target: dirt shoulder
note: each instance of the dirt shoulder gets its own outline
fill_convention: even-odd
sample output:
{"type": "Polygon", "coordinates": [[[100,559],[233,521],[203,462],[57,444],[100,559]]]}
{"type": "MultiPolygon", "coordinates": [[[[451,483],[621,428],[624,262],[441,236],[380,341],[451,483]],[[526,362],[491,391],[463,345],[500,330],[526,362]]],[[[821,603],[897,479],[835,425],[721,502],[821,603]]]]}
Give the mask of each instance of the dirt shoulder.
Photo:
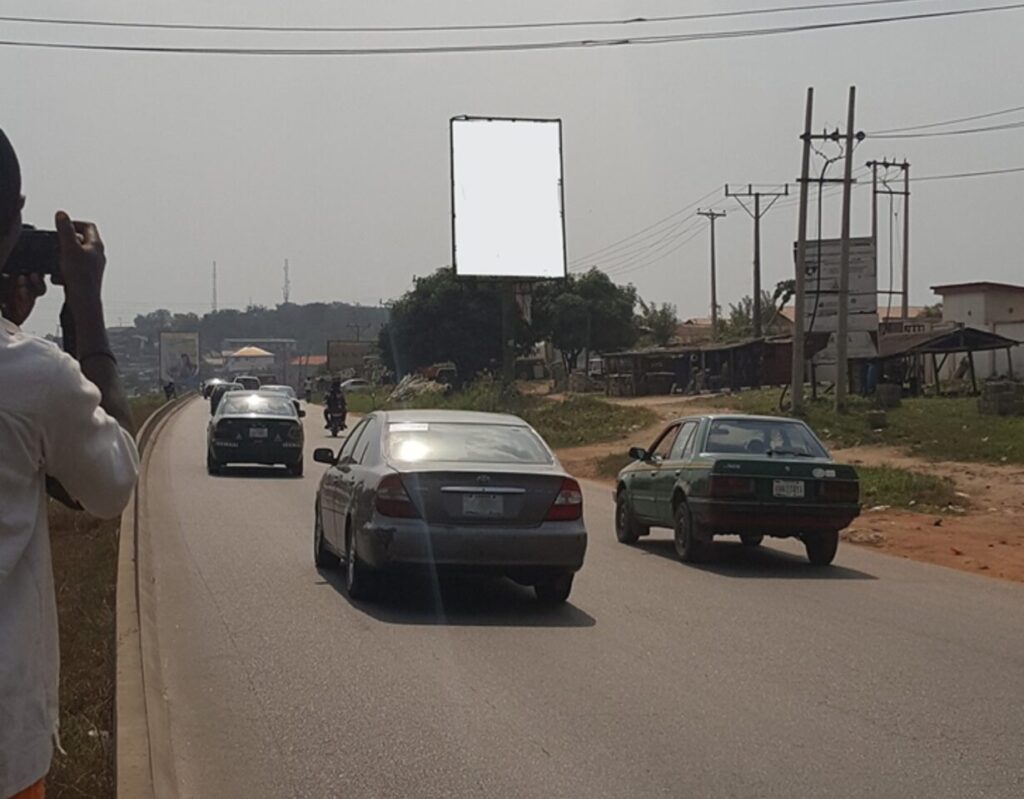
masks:
{"type": "MultiPolygon", "coordinates": [[[[838,461],[862,466],[888,466],[946,477],[953,481],[960,501],[952,512],[924,513],[880,507],[864,509],[861,516],[842,534],[845,541],[894,555],[1024,583],[1024,467],[950,461],[933,461],[908,455],[894,448],[865,446],[833,450],[838,461]]],[[[624,404],[646,406],[658,416],[658,422],[615,442],[559,450],[558,455],[566,469],[576,477],[613,485],[613,480],[599,473],[600,459],[626,450],[631,444],[650,445],[667,420],[687,414],[724,410],[706,406],[707,397],[660,397],[617,400],[624,404]]]]}

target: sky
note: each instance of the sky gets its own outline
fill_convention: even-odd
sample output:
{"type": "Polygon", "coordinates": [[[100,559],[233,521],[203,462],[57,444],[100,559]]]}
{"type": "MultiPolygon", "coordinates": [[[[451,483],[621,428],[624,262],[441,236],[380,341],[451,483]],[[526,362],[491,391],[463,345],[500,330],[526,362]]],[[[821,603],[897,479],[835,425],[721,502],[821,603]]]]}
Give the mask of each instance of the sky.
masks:
{"type": "MultiPolygon", "coordinates": [[[[284,260],[289,259],[292,302],[343,301],[374,305],[403,294],[414,278],[451,262],[448,120],[460,114],[562,119],[567,253],[574,270],[594,265],[635,286],[647,301],[673,303],[683,318],[709,315],[708,235],[692,203],[728,211],[717,227],[719,302],[725,307],[751,292],[753,223],[735,200],[722,196],[725,183],[796,187],[806,88],[815,87],[815,129],[845,125],[848,87],[857,86],[856,128],[867,132],[939,121],[1024,105],[1023,9],[993,14],[743,39],[539,52],[315,57],[65,51],[0,47],[0,120],[22,159],[27,222],[50,227],[57,208],[98,223],[109,253],[105,289],[108,324],[130,324],[135,315],[159,308],[203,313],[211,308],[211,264],[216,260],[220,308],[281,302],[284,260]],[[616,243],[673,213],[677,214],[644,235],[616,243]]],[[[269,25],[432,25],[613,18],[806,4],[807,0],[500,2],[492,0],[307,1],[301,4],[248,0],[155,2],[47,2],[7,0],[0,14],[103,20],[269,25]]],[[[1024,281],[1024,226],[1020,222],[1024,172],[1005,176],[917,183],[910,202],[911,305],[935,302],[930,285],[967,280],[1024,281]]],[[[915,0],[876,7],[616,28],[437,33],[284,33],[140,30],[42,26],[0,21],[1,40],[196,46],[351,47],[522,41],[733,29],[971,7],[973,0],[915,0]]],[[[908,159],[913,177],[1024,166],[1023,128],[973,135],[881,140],[868,136],[853,155],[857,172],[872,158],[908,159]]],[[[779,202],[762,220],[763,284],[792,277],[792,244],[797,228],[796,197],[779,202]]],[[[52,290],[25,326],[35,333],[54,332],[61,298],[52,290]]],[[[870,234],[870,187],[861,185],[853,193],[853,235],[870,234]]],[[[882,199],[879,280],[888,289],[888,200],[882,199]]],[[[824,202],[823,235],[839,235],[838,196],[824,202]]],[[[963,125],[969,127],[1024,119],[1019,114],[963,125]]]]}

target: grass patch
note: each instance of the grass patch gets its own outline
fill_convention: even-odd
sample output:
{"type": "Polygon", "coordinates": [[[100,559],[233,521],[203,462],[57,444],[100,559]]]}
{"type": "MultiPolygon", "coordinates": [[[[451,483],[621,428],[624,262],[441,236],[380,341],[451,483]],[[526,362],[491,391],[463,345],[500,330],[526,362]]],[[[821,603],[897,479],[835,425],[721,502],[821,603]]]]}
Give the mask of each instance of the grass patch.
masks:
{"type": "Polygon", "coordinates": [[[950,479],[898,468],[882,466],[883,467],[857,467],[861,490],[861,503],[866,508],[880,505],[921,510],[932,510],[944,508],[957,502],[954,483],[950,479]]]}
{"type": "Polygon", "coordinates": [[[634,461],[625,453],[614,453],[599,458],[596,463],[596,469],[598,477],[609,478],[615,478],[623,468],[634,461]]]}
{"type": "MultiPolygon", "coordinates": [[[[60,630],[61,670],[60,676],[61,742],[68,755],[56,754],[47,781],[47,796],[59,799],[88,796],[100,799],[115,796],[114,707],[115,683],[115,595],[118,549],[119,520],[101,521],[50,500],[49,521],[60,630]]],[[[165,400],[159,395],[150,395],[130,400],[136,426],[140,426],[165,400]]]]}
{"type": "MultiPolygon", "coordinates": [[[[875,406],[864,398],[852,397],[846,414],[835,415],[830,400],[808,401],[804,418],[821,437],[831,445],[845,447],[867,444],[903,447],[915,454],[936,459],[998,463],[1024,463],[1024,419],[1012,417],[981,416],[974,398],[920,398],[904,399],[900,407],[887,411],[888,426],[880,431],[870,430],[864,414],[875,406]]],[[[778,414],[779,389],[743,392],[711,400],[712,405],[748,413],[778,414]]]]}

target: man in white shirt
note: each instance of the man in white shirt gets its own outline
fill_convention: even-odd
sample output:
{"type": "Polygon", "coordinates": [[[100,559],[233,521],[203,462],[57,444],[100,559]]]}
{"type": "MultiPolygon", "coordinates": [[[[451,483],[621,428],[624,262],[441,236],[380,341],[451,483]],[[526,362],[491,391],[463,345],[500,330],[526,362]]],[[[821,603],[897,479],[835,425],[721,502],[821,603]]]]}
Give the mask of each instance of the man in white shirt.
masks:
{"type": "Polygon", "coordinates": [[[130,413],[106,334],[100,290],[106,257],[95,225],[72,221],[61,211],[55,217],[60,245],[60,271],[64,283],[66,319],[74,322],[77,360],[47,342],[19,330],[44,287],[41,276],[9,277],[2,272],[22,229],[20,169],[11,144],[0,129],[0,334],[0,799],[43,796],[42,781],[49,769],[58,723],[58,640],[56,607],[47,518],[47,475],[63,486],[58,493],[94,515],[113,519],[127,506],[137,476],[138,462],[130,413]]]}

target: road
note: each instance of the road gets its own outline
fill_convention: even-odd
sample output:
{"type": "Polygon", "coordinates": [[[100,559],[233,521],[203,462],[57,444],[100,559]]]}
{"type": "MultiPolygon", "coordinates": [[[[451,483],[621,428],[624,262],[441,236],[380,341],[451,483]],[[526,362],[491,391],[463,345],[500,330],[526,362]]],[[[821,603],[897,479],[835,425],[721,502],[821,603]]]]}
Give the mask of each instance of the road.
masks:
{"type": "MultiPolygon", "coordinates": [[[[194,401],[168,424],[151,456],[144,509],[155,574],[156,618],[176,772],[183,797],[798,797],[1021,797],[1024,787],[1024,588],[845,546],[832,570],[812,571],[796,547],[780,543],[751,552],[723,542],[710,565],[697,568],[676,562],[667,534],[629,548],[614,542],[610,491],[593,484],[585,489],[590,548],[568,607],[550,612],[535,606],[530,592],[506,581],[466,580],[436,584],[429,578],[389,587],[393,592],[377,603],[350,603],[338,575],[317,572],[311,558],[312,508],[321,467],[309,462],[303,480],[244,470],[209,478],[204,467],[206,404],[194,401]]],[[[324,441],[313,416],[307,422],[308,450],[324,441]]]]}

